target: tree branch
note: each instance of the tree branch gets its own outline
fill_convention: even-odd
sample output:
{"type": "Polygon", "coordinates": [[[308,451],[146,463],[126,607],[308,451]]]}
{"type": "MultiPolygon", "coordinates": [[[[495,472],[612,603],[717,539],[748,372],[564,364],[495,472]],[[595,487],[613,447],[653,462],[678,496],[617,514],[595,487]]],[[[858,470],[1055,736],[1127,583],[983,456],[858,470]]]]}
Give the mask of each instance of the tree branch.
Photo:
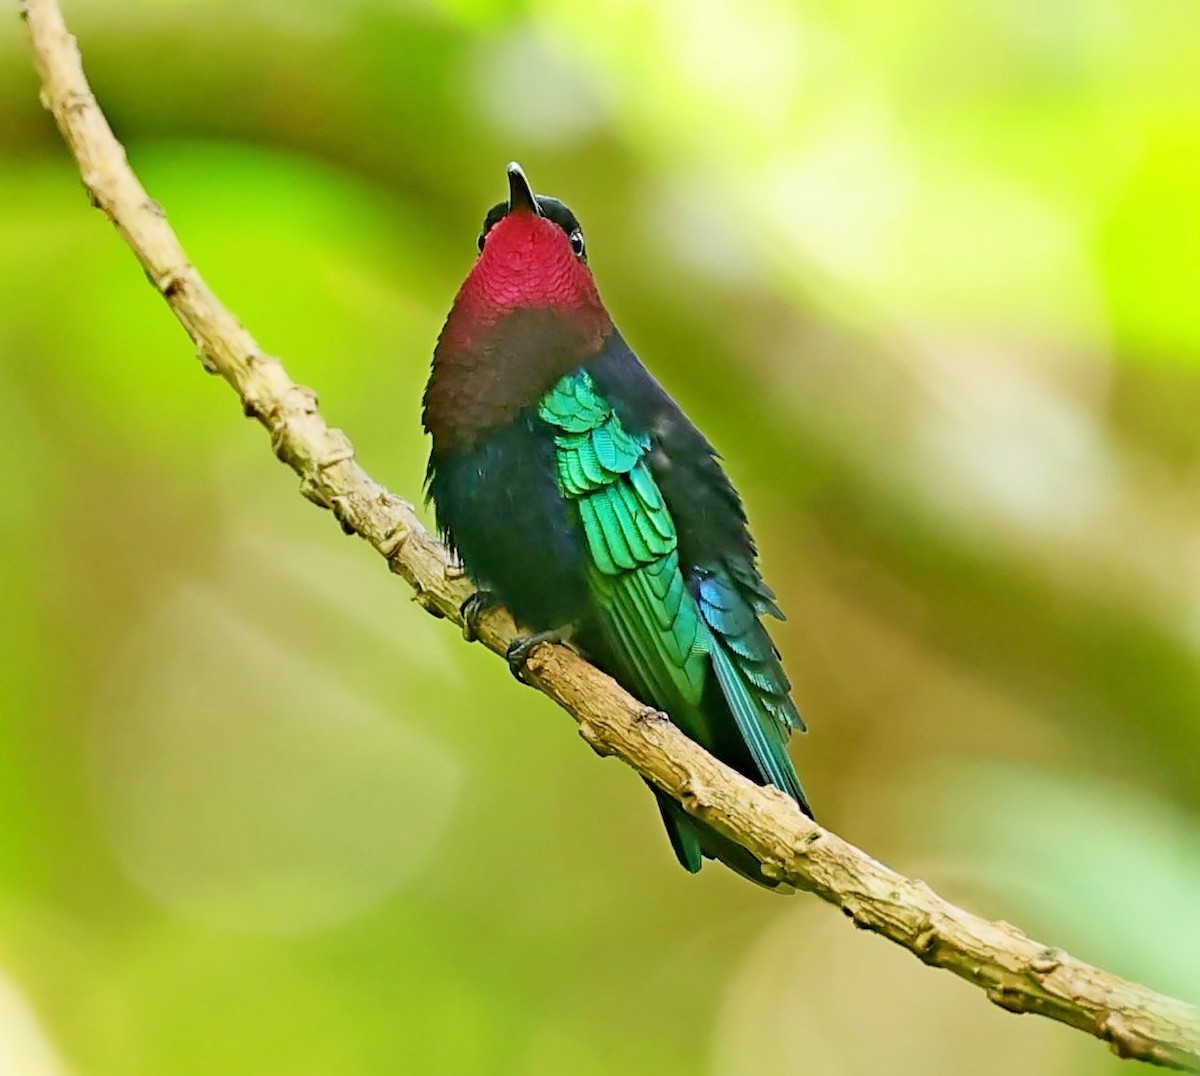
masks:
{"type": "MultiPolygon", "coordinates": [[[[1108,1041],[1117,1054],[1179,1069],[1200,1072],[1200,1013],[1194,1007],[1118,977],[1030,939],[1010,924],[986,920],[938,898],[923,882],[901,876],[803,816],[783,793],[756,785],[713,758],[656,711],[639,703],[613,681],[566,648],[543,644],[528,659],[529,680],[576,719],[582,736],[599,753],[616,755],[695,814],[747,847],[762,863],[766,874],[837,905],[855,923],[908,949],[928,965],[945,968],[983,989],[990,1000],[1010,1011],[1039,1013],[1108,1041]]],[[[157,203],[149,197],[130,167],[86,81],[77,47],[54,0],[18,0],[27,22],[46,107],[52,112],[94,203],[116,226],[197,347],[205,369],[223,377],[240,396],[245,413],[267,427],[275,454],[299,475],[301,492],[316,504],[331,509],[345,531],[366,539],[415,590],[416,597],[429,612],[461,624],[459,608],[472,589],[452,564],[443,546],[422,527],[411,504],[376,484],[357,463],[348,436],[323,422],[314,391],[293,382],[278,359],[268,354],[211,291],[191,263],[157,203]]],[[[482,618],[478,635],[488,648],[502,654],[517,633],[510,617],[500,609],[482,618]]]]}

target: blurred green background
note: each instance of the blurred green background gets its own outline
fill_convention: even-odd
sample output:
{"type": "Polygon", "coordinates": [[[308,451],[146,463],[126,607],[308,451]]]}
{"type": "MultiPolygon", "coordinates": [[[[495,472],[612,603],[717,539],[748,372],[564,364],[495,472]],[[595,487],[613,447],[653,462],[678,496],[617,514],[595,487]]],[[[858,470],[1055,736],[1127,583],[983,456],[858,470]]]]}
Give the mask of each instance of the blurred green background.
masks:
{"type": "MultiPolygon", "coordinates": [[[[354,438],[367,470],[399,493],[419,497],[425,450],[417,410],[433,342],[512,157],[581,215],[601,289],[624,333],[726,455],[790,620],[776,632],[812,730],[793,750],[822,822],[954,899],[1164,991],[1200,998],[1200,51],[1200,7],[1180,0],[1018,0],[602,2],[77,0],[66,6],[95,88],[135,165],[211,284],[354,438]]],[[[0,26],[0,580],[0,1073],[20,1074],[712,1073],[1112,1073],[1127,1068],[1078,1032],[993,1009],[979,992],[867,935],[812,898],[768,895],[711,865],[694,879],[675,866],[650,798],[626,768],[597,760],[548,701],[513,684],[503,664],[423,614],[372,553],[307,504],[223,383],[203,376],[183,334],[81,187],[38,96],[12,5],[0,26]]]]}

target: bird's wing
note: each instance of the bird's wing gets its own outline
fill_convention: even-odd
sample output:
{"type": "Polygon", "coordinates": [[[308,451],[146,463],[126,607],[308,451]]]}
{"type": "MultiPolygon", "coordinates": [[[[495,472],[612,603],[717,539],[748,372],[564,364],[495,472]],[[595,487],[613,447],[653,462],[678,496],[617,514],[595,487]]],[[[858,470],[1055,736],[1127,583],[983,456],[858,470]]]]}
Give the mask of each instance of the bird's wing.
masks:
{"type": "Polygon", "coordinates": [[[716,642],[712,652],[712,666],[737,726],[764,778],[796,799],[806,813],[812,814],[786,748],[791,731],[804,725],[790,695],[790,685],[780,663],[778,653],[759,620],[753,605],[733,574],[724,568],[698,567],[695,571],[695,584],[701,614],[716,642]]]}
{"type": "Polygon", "coordinates": [[[748,529],[743,505],[710,443],[642,363],[616,331],[588,367],[600,391],[631,431],[651,431],[654,443],[646,461],[679,531],[679,554],[693,591],[706,579],[711,600],[701,602],[710,627],[725,640],[745,674],[763,696],[763,704],[790,729],[804,729],[804,724],[790,696],[790,685],[771,640],[758,621],[763,616],[785,619],[775,602],[775,595],[759,574],[756,548],[748,529]]]}
{"type": "Polygon", "coordinates": [[[650,439],[629,434],[608,403],[595,390],[591,377],[582,370],[561,379],[539,404],[539,417],[554,428],[558,485],[564,496],[576,506],[587,544],[589,584],[612,649],[650,701],[662,706],[698,707],[705,682],[710,636],[695,599],[688,593],[679,566],[675,526],[645,461],[650,439]]]}
{"type": "Polygon", "coordinates": [[[725,737],[714,725],[714,708],[702,703],[706,684],[714,674],[740,737],[762,777],[805,803],[785,746],[790,722],[787,686],[773,648],[736,579],[723,564],[699,568],[681,566],[675,521],[649,466],[651,435],[631,433],[585,369],[562,378],[539,404],[539,417],[554,429],[558,483],[563,494],[577,506],[589,552],[589,583],[608,646],[645,699],[667,710],[685,732],[712,750],[725,737]]]}

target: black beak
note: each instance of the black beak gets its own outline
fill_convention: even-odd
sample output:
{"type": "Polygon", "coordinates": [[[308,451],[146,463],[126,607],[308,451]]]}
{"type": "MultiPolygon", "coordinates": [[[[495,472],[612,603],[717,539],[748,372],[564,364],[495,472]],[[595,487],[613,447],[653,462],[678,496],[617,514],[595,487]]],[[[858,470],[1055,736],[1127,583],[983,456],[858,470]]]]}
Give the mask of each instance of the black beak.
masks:
{"type": "Polygon", "coordinates": [[[530,211],[540,216],[542,214],[528,180],[520,165],[516,162],[511,162],[507,167],[507,172],[509,184],[509,198],[508,209],[510,213],[520,210],[530,211]]]}

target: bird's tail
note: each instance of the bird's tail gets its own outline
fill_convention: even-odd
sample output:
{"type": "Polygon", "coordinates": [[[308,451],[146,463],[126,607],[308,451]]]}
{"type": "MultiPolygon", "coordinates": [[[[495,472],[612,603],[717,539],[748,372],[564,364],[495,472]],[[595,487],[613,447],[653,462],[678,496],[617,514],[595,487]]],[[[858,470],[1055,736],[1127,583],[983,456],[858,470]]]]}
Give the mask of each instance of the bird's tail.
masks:
{"type": "Polygon", "coordinates": [[[716,859],[746,879],[767,888],[776,889],[782,883],[763,875],[760,864],[751,852],[705,823],[689,814],[670,796],[652,787],[671,845],[680,864],[691,873],[698,873],[704,858],[716,859]]]}

